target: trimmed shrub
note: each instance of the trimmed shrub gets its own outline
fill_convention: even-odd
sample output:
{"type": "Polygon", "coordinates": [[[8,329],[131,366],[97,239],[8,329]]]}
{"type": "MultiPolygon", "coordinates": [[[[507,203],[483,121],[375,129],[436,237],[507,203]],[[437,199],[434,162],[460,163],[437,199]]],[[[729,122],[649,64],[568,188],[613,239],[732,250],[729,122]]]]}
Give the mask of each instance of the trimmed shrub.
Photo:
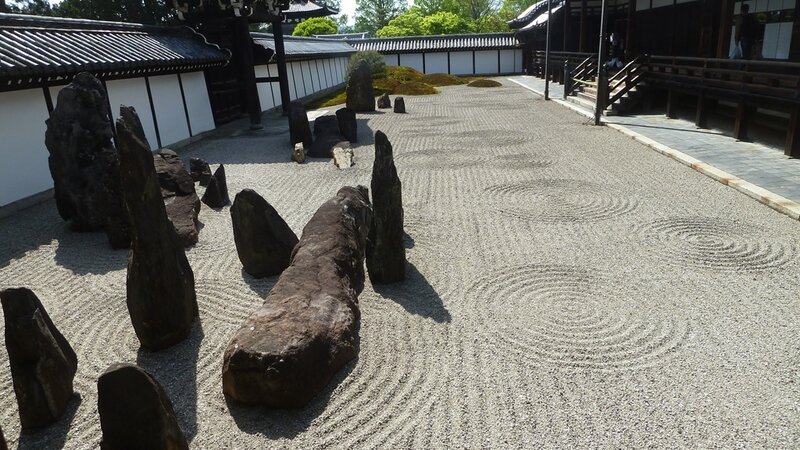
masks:
{"type": "Polygon", "coordinates": [[[436,74],[430,74],[426,75],[425,74],[421,81],[432,86],[442,86],[461,85],[466,84],[468,80],[449,74],[438,73],[436,74]]]}
{"type": "Polygon", "coordinates": [[[471,82],[466,85],[472,87],[479,87],[483,88],[490,87],[498,87],[503,85],[501,83],[494,80],[488,79],[479,79],[471,82]]]}
{"type": "Polygon", "coordinates": [[[388,66],[386,68],[387,78],[396,80],[402,82],[417,81],[417,82],[421,81],[424,76],[424,74],[412,68],[404,66],[388,66]]]}
{"type": "Polygon", "coordinates": [[[355,53],[351,56],[347,66],[347,77],[349,80],[349,75],[355,67],[358,61],[363,59],[367,61],[373,79],[386,77],[386,68],[384,56],[376,51],[369,50],[367,51],[360,51],[355,53]]]}
{"type": "Polygon", "coordinates": [[[417,82],[412,81],[400,84],[394,90],[393,94],[398,95],[427,95],[436,94],[440,92],[433,87],[425,83],[417,82]]]}

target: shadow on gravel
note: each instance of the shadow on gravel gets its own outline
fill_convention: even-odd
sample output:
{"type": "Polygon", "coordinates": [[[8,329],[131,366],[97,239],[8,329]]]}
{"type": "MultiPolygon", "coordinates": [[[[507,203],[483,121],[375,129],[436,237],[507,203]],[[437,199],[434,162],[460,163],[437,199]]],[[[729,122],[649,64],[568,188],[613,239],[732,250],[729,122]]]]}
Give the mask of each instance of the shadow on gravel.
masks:
{"type": "Polygon", "coordinates": [[[256,278],[249,274],[243,269],[241,269],[242,280],[249,286],[251,290],[257,294],[261,299],[265,299],[268,294],[276,283],[279,277],[279,275],[261,278],[256,278]]]}
{"type": "Polygon", "coordinates": [[[102,231],[96,232],[66,232],[57,237],[58,244],[55,252],[54,259],[57,264],[79,275],[94,274],[104,274],[126,268],[130,249],[113,249],[109,243],[106,234],[102,231]]]}
{"type": "Polygon", "coordinates": [[[203,329],[199,319],[197,319],[188,337],[183,341],[167,349],[156,352],[150,352],[140,348],[137,358],[137,364],[153,376],[164,389],[172,404],[180,426],[188,442],[192,440],[197,432],[197,400],[198,396],[197,377],[199,352],[204,335],[203,329]]]}
{"type": "MultiPolygon", "coordinates": [[[[380,285],[373,285],[373,289],[380,295],[397,303],[410,313],[430,318],[439,323],[447,323],[451,321],[451,315],[444,306],[441,298],[422,273],[420,273],[414,264],[407,262],[406,271],[406,278],[405,282],[380,285]]],[[[410,244],[406,240],[406,247],[410,244]]]]}
{"type": "Polygon", "coordinates": [[[65,447],[66,439],[76,413],[82,402],[82,398],[79,393],[75,393],[74,397],[70,400],[64,413],[60,419],[55,423],[49,426],[31,433],[21,433],[19,439],[18,450],[29,449],[33,450],[48,449],[60,449],[65,447]]]}
{"type": "Polygon", "coordinates": [[[241,431],[253,435],[262,435],[271,440],[278,439],[292,439],[309,428],[312,422],[320,416],[325,410],[335,389],[346,379],[353,370],[358,362],[360,350],[360,337],[356,338],[356,357],[336,373],[325,388],[304,407],[297,409],[270,409],[263,406],[244,405],[226,396],[225,398],[228,410],[241,431]]]}

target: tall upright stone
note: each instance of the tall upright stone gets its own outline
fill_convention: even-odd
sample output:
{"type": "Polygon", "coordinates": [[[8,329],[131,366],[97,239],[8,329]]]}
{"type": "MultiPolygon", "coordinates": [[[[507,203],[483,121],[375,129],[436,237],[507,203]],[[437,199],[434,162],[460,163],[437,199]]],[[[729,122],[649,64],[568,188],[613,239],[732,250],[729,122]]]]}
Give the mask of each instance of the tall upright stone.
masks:
{"type": "Polygon", "coordinates": [[[406,113],[405,103],[403,97],[396,97],[394,101],[394,107],[393,111],[396,113],[400,113],[402,114],[406,113]]]}
{"type": "Polygon", "coordinates": [[[98,409],[102,433],[101,450],[147,449],[152,450],[188,450],[189,446],[179,425],[171,402],[161,386],[152,376],[142,369],[132,364],[115,364],[108,368],[98,379],[98,409]]]}
{"type": "Polygon", "coordinates": [[[350,72],[346,89],[346,106],[355,112],[370,112],[375,111],[375,99],[370,68],[368,62],[362,59],[357,63],[355,68],[350,72]]]}
{"type": "Polygon", "coordinates": [[[357,297],[363,288],[364,280],[363,257],[371,216],[367,188],[342,187],[335,196],[320,207],[305,227],[301,238],[294,250],[291,265],[284,271],[261,307],[251,315],[234,335],[224,355],[223,370],[223,392],[239,402],[264,405],[275,408],[294,408],[303,406],[329,382],[335,373],[356,356],[359,310],[357,297]]]}
{"type": "Polygon", "coordinates": [[[352,109],[345,107],[336,111],[336,115],[338,123],[339,130],[342,136],[351,143],[356,143],[358,140],[357,125],[356,114],[352,109]]]}
{"type": "Polygon", "coordinates": [[[288,225],[278,213],[266,200],[253,190],[245,189],[237,194],[230,210],[232,219],[234,239],[238,255],[245,271],[256,278],[278,275],[290,265],[292,251],[298,242],[298,238],[288,225]]]}
{"type": "Polygon", "coordinates": [[[173,226],[168,220],[159,185],[150,148],[134,108],[122,106],[117,125],[117,136],[120,158],[121,176],[124,188],[124,197],[131,221],[132,233],[132,252],[128,262],[127,291],[127,304],[135,332],[143,347],[150,350],[159,350],[178,343],[188,336],[193,322],[198,315],[193,273],[173,226]]]}
{"type": "Polygon", "coordinates": [[[369,244],[367,248],[367,267],[370,279],[374,283],[388,283],[401,281],[405,279],[406,256],[405,256],[402,197],[401,183],[394,163],[392,146],[384,132],[377,131],[375,135],[375,158],[373,166],[371,186],[372,192],[374,215],[373,225],[370,229],[369,244]]]}
{"type": "Polygon", "coordinates": [[[5,338],[14,389],[18,402],[21,425],[24,430],[31,430],[49,425],[58,420],[64,412],[73,394],[73,381],[77,368],[77,357],[73,349],[53,323],[38,297],[31,290],[24,288],[2,290],[0,294],[5,322],[5,338]]]}
{"type": "Polygon", "coordinates": [[[202,199],[202,202],[212,208],[221,208],[231,203],[230,202],[224,165],[220,165],[214,173],[210,180],[202,199]]]}
{"type": "Polygon", "coordinates": [[[164,149],[153,155],[155,168],[157,173],[163,199],[168,217],[174,227],[182,246],[187,247],[197,243],[199,236],[199,224],[198,217],[201,206],[201,202],[196,192],[192,176],[185,168],[181,162],[179,156],[173,150],[164,149]]]}
{"type": "Polygon", "coordinates": [[[289,128],[291,144],[302,143],[305,148],[309,148],[313,142],[310,126],[307,115],[307,112],[303,104],[299,101],[295,100],[289,104],[288,113],[289,128]]]}
{"type": "Polygon", "coordinates": [[[101,82],[90,74],[84,72],[77,75],[73,82],[59,92],[56,106],[46,123],[45,143],[49,153],[48,163],[53,180],[56,204],[59,213],[63,219],[69,221],[71,229],[78,231],[93,231],[104,230],[113,248],[127,248],[130,244],[128,221],[122,200],[118,156],[112,141],[113,134],[107,94],[101,82]]]}

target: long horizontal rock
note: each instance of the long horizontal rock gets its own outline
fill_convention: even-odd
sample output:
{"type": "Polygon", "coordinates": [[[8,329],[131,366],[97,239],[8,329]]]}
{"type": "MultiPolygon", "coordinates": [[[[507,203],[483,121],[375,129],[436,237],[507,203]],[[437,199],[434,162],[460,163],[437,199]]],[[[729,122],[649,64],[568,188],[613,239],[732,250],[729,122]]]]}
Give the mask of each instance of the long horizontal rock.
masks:
{"type": "Polygon", "coordinates": [[[303,406],[326,385],[338,370],[356,356],[357,323],[360,316],[357,296],[364,287],[364,252],[372,213],[366,187],[341,188],[336,196],[322,205],[303,230],[302,237],[294,250],[291,264],[282,274],[262,306],[251,315],[234,335],[224,355],[223,372],[223,389],[225,394],[240,402],[265,405],[274,408],[290,408],[303,406]]]}

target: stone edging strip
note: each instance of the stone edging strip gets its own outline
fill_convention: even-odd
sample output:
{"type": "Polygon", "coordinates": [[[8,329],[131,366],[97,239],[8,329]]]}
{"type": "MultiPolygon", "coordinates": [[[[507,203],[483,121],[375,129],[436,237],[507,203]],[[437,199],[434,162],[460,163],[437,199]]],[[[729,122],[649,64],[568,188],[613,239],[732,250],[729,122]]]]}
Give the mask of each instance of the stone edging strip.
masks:
{"type": "MultiPolygon", "coordinates": [[[[610,123],[604,119],[600,119],[606,126],[632,138],[642,144],[707,176],[740,192],[779,212],[800,221],[800,204],[726,172],[686,154],[656,141],[618,124],[610,123]]],[[[569,102],[563,100],[550,98],[555,102],[589,118],[595,118],[592,114],[569,102]]],[[[507,79],[543,97],[543,93],[526,86],[515,80],[509,78],[507,79]]]]}

